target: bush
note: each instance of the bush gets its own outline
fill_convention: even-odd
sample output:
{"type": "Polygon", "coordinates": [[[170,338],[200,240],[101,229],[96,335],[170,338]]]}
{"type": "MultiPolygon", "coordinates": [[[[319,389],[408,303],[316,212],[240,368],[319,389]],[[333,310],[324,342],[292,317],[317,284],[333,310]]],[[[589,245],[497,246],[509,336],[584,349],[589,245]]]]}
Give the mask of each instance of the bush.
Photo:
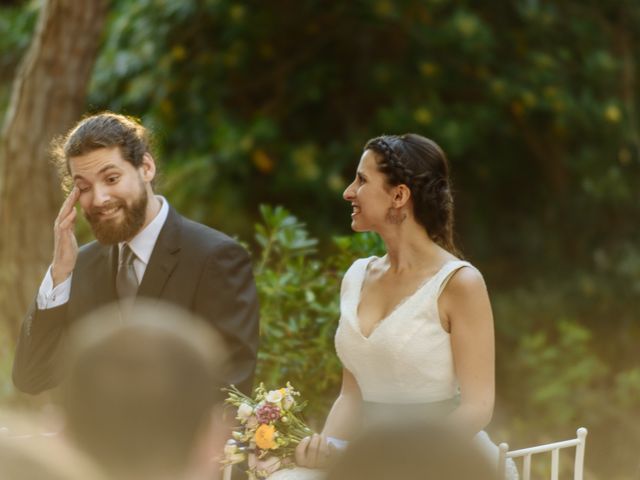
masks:
{"type": "Polygon", "coordinates": [[[310,401],[307,411],[309,417],[321,421],[335,396],[341,380],[341,366],[334,349],[334,336],[338,324],[340,284],[344,273],[356,258],[380,251],[380,243],[376,236],[365,234],[334,238],[334,250],[325,262],[316,255],[317,241],[309,236],[304,224],[282,207],[260,206],[263,223],[256,225],[256,239],[261,249],[256,261],[255,274],[261,305],[261,345],[259,354],[257,379],[274,388],[289,381],[310,401]]]}

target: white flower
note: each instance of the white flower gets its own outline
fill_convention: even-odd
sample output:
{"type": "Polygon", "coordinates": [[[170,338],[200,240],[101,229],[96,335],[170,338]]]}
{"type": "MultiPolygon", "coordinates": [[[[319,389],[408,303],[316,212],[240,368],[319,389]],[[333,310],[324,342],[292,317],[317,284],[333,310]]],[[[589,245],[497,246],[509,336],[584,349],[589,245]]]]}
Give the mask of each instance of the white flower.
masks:
{"type": "Polygon", "coordinates": [[[224,450],[225,456],[229,457],[237,453],[238,449],[236,443],[231,440],[226,443],[224,450]]]}
{"type": "Polygon", "coordinates": [[[239,407],[237,413],[237,418],[241,420],[247,420],[253,413],[253,408],[249,405],[245,403],[242,403],[239,407]]]}
{"type": "Polygon", "coordinates": [[[280,402],[283,398],[283,394],[281,391],[277,390],[273,390],[267,393],[266,399],[268,402],[276,404],[280,402]]]}
{"type": "Polygon", "coordinates": [[[243,462],[246,458],[245,454],[239,450],[237,443],[234,440],[230,439],[226,442],[224,449],[225,459],[225,463],[230,464],[235,464],[243,462]]]}
{"type": "Polygon", "coordinates": [[[237,440],[238,441],[242,441],[244,436],[242,432],[237,431],[233,431],[232,434],[233,439],[237,440]]]}
{"type": "Polygon", "coordinates": [[[290,409],[293,405],[295,402],[294,398],[292,396],[288,395],[287,394],[284,398],[282,405],[284,409],[290,409]]]}

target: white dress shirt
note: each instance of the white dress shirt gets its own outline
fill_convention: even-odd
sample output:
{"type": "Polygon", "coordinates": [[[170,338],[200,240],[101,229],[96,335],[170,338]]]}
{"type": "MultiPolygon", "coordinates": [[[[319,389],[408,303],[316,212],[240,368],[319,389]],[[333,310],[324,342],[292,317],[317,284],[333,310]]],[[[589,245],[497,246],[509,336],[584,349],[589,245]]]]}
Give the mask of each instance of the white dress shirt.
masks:
{"type": "MultiPolygon", "coordinates": [[[[161,203],[161,209],[151,222],[128,243],[135,256],[133,264],[139,284],[141,283],[156,242],[160,232],[165,222],[168,215],[169,209],[168,203],[164,197],[157,195],[155,196],[161,203]]],[[[51,265],[45,275],[37,295],[37,303],[38,309],[42,310],[56,307],[67,303],[69,299],[73,274],[59,284],[54,289],[51,273],[51,265]]],[[[118,245],[120,253],[125,242],[120,242],[118,245]]]]}

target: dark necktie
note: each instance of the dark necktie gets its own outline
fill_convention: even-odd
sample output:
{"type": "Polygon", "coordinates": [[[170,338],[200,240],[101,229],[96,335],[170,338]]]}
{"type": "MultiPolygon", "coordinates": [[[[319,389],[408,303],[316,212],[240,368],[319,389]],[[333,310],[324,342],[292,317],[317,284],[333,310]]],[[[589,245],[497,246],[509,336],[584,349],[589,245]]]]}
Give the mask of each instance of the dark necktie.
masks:
{"type": "Polygon", "coordinates": [[[126,242],[121,249],[116,280],[116,288],[119,299],[123,299],[135,296],[139,285],[133,262],[136,257],[126,242]]]}

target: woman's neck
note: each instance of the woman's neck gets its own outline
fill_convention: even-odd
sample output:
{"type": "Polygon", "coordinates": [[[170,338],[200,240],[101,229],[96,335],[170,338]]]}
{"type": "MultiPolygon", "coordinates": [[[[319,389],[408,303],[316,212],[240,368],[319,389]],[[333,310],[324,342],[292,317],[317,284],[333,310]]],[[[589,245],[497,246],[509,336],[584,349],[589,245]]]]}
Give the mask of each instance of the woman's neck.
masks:
{"type": "Polygon", "coordinates": [[[404,223],[380,234],[386,247],[388,261],[390,270],[396,273],[409,270],[422,269],[427,265],[440,264],[450,254],[443,249],[432,240],[428,235],[425,229],[415,221],[408,221],[404,223]]]}

